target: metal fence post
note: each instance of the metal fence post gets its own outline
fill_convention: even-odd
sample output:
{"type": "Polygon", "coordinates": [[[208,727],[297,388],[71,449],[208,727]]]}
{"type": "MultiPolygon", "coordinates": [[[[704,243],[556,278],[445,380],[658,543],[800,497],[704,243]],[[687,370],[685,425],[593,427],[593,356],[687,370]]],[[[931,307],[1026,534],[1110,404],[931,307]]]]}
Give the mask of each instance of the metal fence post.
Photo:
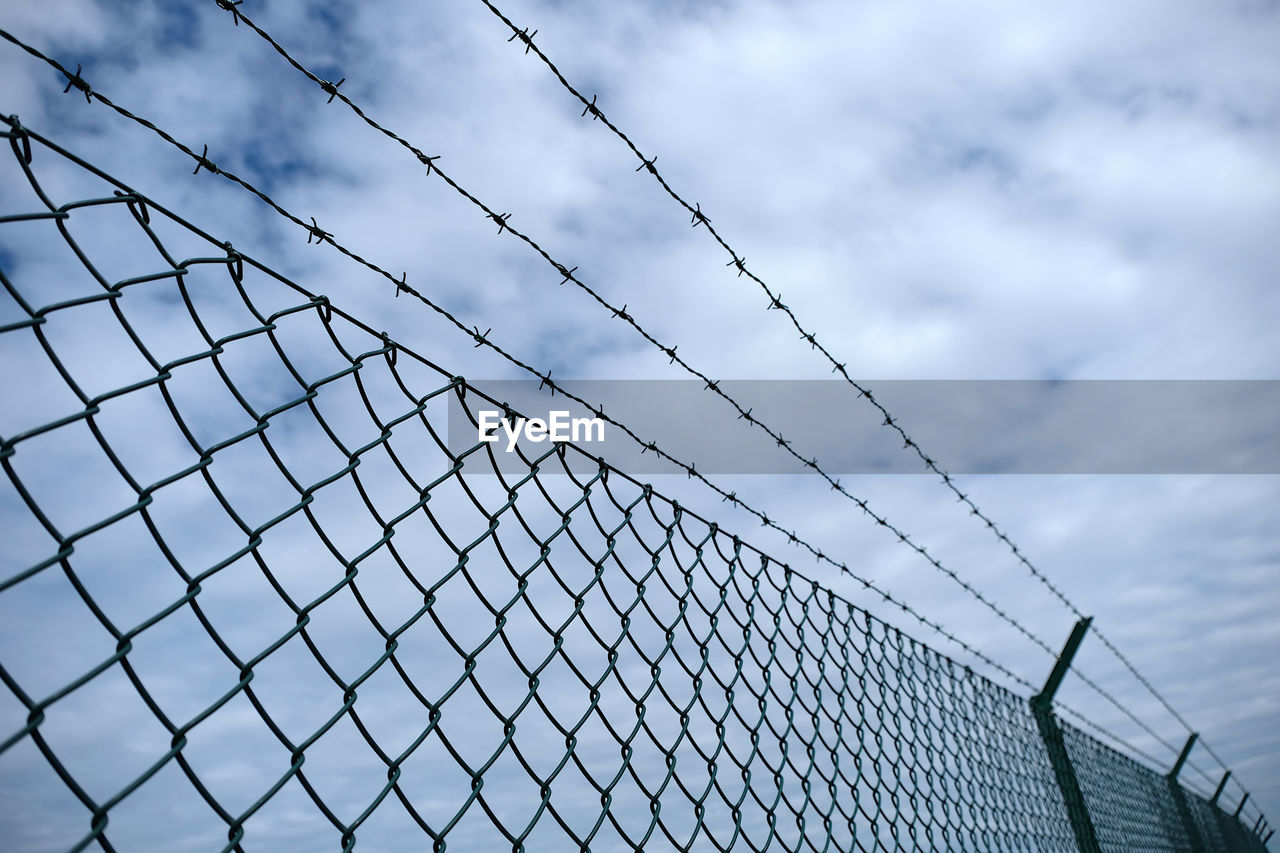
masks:
{"type": "Polygon", "coordinates": [[[1052,701],[1091,623],[1092,617],[1086,617],[1076,623],[1041,692],[1030,699],[1030,706],[1043,740],[1079,849],[1084,853],[1101,853],[1101,849],[1079,785],[1077,777],[1064,743],[1062,732],[1052,712],[1052,701]]]}
{"type": "Polygon", "coordinates": [[[1240,815],[1245,804],[1249,798],[1249,793],[1247,790],[1233,814],[1233,817],[1239,818],[1240,815]]]}
{"type": "Polygon", "coordinates": [[[1198,738],[1198,733],[1192,732],[1187,739],[1172,768],[1165,778],[1192,852],[1196,853],[1205,849],[1204,844],[1189,807],[1185,793],[1177,780],[1179,774],[1186,762],[1198,738]]]}
{"type": "Polygon", "coordinates": [[[1216,806],[1221,795],[1231,775],[1231,770],[1226,770],[1215,791],[1209,803],[1216,806]]]}
{"type": "Polygon", "coordinates": [[[1192,732],[1185,743],[1173,767],[1169,773],[1168,778],[1175,781],[1188,758],[1193,747],[1198,738],[1198,732],[1192,732]]]}

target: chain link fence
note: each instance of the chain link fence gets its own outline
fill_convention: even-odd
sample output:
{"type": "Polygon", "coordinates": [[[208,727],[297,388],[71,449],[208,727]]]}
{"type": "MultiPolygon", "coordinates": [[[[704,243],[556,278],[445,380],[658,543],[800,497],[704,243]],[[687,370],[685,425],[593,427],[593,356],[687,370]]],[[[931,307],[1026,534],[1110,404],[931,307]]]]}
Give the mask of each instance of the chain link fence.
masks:
{"type": "MultiPolygon", "coordinates": [[[[0,520],[6,533],[0,584],[0,791],[0,846],[12,850],[794,850],[1076,850],[1079,836],[1028,700],[943,656],[574,445],[547,445],[513,477],[495,467],[493,443],[450,453],[443,429],[451,398],[473,419],[502,403],[9,120],[0,209],[0,353],[7,403],[0,418],[0,520]]],[[[1236,817],[1064,723],[1061,734],[1101,850],[1264,850],[1236,817]]]]}

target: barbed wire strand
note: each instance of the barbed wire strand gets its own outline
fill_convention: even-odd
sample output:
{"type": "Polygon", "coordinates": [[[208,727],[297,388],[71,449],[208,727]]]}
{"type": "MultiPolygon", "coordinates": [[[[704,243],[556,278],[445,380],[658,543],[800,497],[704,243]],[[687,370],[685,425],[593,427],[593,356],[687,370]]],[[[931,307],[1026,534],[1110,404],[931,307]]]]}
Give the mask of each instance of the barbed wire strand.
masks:
{"type": "MultiPolygon", "coordinates": [[[[727,266],[736,267],[739,277],[744,275],[760,286],[770,300],[767,310],[777,309],[787,316],[802,340],[806,341],[832,365],[835,372],[884,417],[882,425],[895,431],[904,442],[904,449],[911,449],[930,471],[938,475],[941,481],[993,534],[1009,548],[1014,557],[1078,619],[1086,617],[1084,612],[1035,565],[994,520],[978,507],[968,494],[961,491],[950,474],[928,455],[889,411],[868,389],[848,375],[845,363],[839,362],[815,334],[802,326],[796,314],[766,282],[746,266],[745,259],[716,230],[698,204],[691,204],[675,191],[656,166],[656,156],[646,157],[629,136],[606,117],[593,96],[590,100],[572,85],[556,65],[534,42],[528,28],[520,28],[489,0],[478,0],[507,26],[513,34],[508,41],[519,41],[524,45],[526,54],[533,53],[543,62],[565,89],[581,103],[594,120],[598,120],[630,149],[642,164],[636,171],[646,171],[656,180],[669,197],[691,214],[693,226],[703,225],[707,233],[729,254],[731,261],[727,266]]],[[[1103,644],[1188,732],[1195,730],[1186,720],[1102,631],[1095,626],[1091,631],[1103,644]]],[[[1226,764],[1205,744],[1206,750],[1225,768],[1226,764]]]]}

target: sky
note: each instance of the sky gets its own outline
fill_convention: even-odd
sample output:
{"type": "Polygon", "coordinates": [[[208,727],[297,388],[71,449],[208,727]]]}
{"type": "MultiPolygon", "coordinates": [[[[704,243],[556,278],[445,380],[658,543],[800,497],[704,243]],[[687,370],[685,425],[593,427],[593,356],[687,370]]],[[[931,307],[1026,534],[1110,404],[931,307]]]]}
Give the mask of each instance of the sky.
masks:
{"type": "MultiPolygon", "coordinates": [[[[1273,56],[1280,23],[1275,3],[1005,3],[661,2],[628,5],[508,0],[499,6],[643,152],[681,196],[699,205],[723,237],[858,380],[1279,379],[1280,253],[1280,61],[1273,56]]],[[[818,355],[638,163],[479,1],[445,4],[245,4],[244,11],[371,115],[433,156],[452,179],[497,211],[700,371],[720,379],[830,379],[832,366],[818,355]]],[[[388,270],[540,370],[562,379],[687,379],[656,349],[397,147],[326,96],[215,3],[65,3],[6,7],[0,26],[83,74],[95,90],[153,122],[388,270]]],[[[1202,735],[1270,817],[1280,820],[1279,676],[1280,480],[1274,475],[1023,475],[961,476],[959,485],[1202,735]]],[[[0,109],[472,383],[521,377],[518,370],[329,245],[308,245],[307,233],[141,128],[85,98],[47,67],[0,43],[0,109]]],[[[1041,683],[1053,661],[815,476],[719,476],[715,480],[1031,682],[1041,683]]],[[[1075,619],[933,475],[841,475],[842,483],[1053,647],[1064,641],[1075,619]]],[[[657,476],[653,485],[942,652],[1009,681],[687,477],[657,476]]],[[[1187,733],[1092,635],[1076,664],[1176,747],[1187,733]]],[[[1060,698],[1170,765],[1174,755],[1073,677],[1060,698]]],[[[51,273],[66,261],[44,228],[42,241],[0,243],[0,269],[42,270],[52,293],[73,284],[51,273]]],[[[82,372],[117,376],[100,354],[122,338],[89,321],[63,334],[82,372]]],[[[0,434],[67,400],[18,378],[12,359],[4,375],[31,398],[0,434]]],[[[92,244],[111,268],[130,269],[129,239],[105,227],[92,244]]],[[[42,474],[53,498],[75,508],[82,495],[53,485],[79,457],[65,448],[42,474]]],[[[187,403],[230,430],[229,401],[195,388],[187,403]]],[[[21,174],[8,164],[0,196],[6,210],[32,208],[21,174]]],[[[1198,747],[1184,780],[1210,792],[1221,769],[1198,747]]],[[[30,647],[30,615],[3,635],[4,660],[30,647]]],[[[73,193],[75,171],[48,163],[50,185],[73,193]]],[[[210,296],[230,330],[246,315],[210,296]]],[[[192,332],[154,328],[180,348],[192,332]]],[[[271,507],[266,486],[240,499],[271,507]]]]}

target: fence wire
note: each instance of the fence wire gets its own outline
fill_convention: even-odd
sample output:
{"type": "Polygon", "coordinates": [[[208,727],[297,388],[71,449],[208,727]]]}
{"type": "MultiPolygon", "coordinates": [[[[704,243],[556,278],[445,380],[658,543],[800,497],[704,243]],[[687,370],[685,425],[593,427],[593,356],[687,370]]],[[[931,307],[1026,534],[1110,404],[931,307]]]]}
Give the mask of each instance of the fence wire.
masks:
{"type": "MultiPolygon", "coordinates": [[[[0,775],[0,846],[17,850],[566,850],[1073,850],[1076,838],[1027,700],[941,655],[575,446],[558,444],[530,458],[521,477],[503,477],[486,442],[451,454],[443,436],[446,416],[504,407],[475,388],[329,303],[11,124],[0,214],[0,353],[8,404],[0,416],[0,515],[8,539],[0,568],[0,775]],[[56,201],[35,174],[57,162],[56,201]]],[[[1073,728],[1065,730],[1091,813],[1131,820],[1117,829],[1095,817],[1108,849],[1190,849],[1217,826],[1221,849],[1263,849],[1239,821],[1183,792],[1184,810],[1169,810],[1138,785],[1162,778],[1073,728]]]]}

